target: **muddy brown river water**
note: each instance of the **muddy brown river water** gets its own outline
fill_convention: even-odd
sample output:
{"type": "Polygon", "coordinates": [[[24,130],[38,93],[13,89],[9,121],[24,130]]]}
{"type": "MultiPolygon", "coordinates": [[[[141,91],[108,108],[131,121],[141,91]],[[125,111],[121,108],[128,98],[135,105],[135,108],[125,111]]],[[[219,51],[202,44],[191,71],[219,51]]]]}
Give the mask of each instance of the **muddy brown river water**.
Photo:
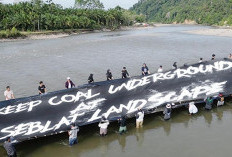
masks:
{"type": "MultiPolygon", "coordinates": [[[[95,81],[105,80],[106,69],[110,68],[115,78],[120,78],[122,66],[126,66],[131,76],[140,75],[140,68],[142,63],[146,62],[151,72],[156,72],[160,64],[167,70],[171,68],[172,64],[176,61],[178,65],[197,62],[201,56],[206,60],[210,59],[212,54],[215,53],[217,58],[227,57],[229,53],[232,53],[232,38],[228,37],[209,36],[189,34],[184,31],[187,31],[200,29],[208,27],[200,26],[172,25],[168,26],[134,30],[76,35],[64,38],[44,40],[29,40],[0,43],[0,100],[4,100],[3,93],[7,84],[11,86],[17,98],[21,97],[34,95],[38,93],[37,89],[39,81],[43,80],[47,87],[48,91],[53,91],[63,89],[67,76],[70,76],[76,85],[85,84],[90,73],[94,74],[95,81]]],[[[133,120],[130,121],[127,134],[120,136],[114,132],[119,129],[116,123],[109,126],[109,135],[103,138],[99,137],[97,127],[87,127],[80,131],[79,140],[79,144],[72,147],[68,147],[68,137],[66,134],[29,141],[17,145],[18,156],[35,157],[101,157],[116,157],[120,156],[124,157],[148,157],[152,156],[159,157],[204,157],[208,156],[213,157],[227,157],[231,156],[231,152],[232,138],[231,134],[232,128],[232,103],[228,101],[224,107],[216,108],[209,112],[204,111],[201,106],[198,114],[190,117],[185,109],[175,111],[170,121],[165,122],[160,114],[146,116],[143,129],[136,130],[134,125],[133,120]]],[[[0,146],[0,156],[6,156],[4,149],[0,146]]]]}

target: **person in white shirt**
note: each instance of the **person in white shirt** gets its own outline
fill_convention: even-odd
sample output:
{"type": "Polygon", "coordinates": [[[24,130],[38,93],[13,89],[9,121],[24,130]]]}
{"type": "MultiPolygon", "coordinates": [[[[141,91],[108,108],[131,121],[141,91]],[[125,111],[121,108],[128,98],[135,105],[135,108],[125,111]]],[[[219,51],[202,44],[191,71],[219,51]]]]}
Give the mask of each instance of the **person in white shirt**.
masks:
{"type": "Polygon", "coordinates": [[[109,121],[104,117],[103,117],[98,126],[100,127],[100,136],[106,136],[107,134],[107,130],[109,123],[109,121]]]}
{"type": "Polygon", "coordinates": [[[65,86],[67,89],[72,88],[76,87],[75,86],[75,84],[71,81],[70,77],[67,77],[67,81],[65,82],[65,86]]]}
{"type": "Polygon", "coordinates": [[[195,107],[194,102],[190,102],[189,105],[189,113],[190,115],[195,114],[199,111],[198,110],[196,106],[195,107]]]}
{"type": "Polygon", "coordinates": [[[162,65],[161,64],[158,70],[158,73],[162,73],[163,71],[162,65]]]}
{"type": "Polygon", "coordinates": [[[199,63],[202,63],[203,62],[203,58],[200,58],[199,63]]]}
{"type": "Polygon", "coordinates": [[[136,128],[139,128],[143,126],[144,112],[140,109],[138,107],[138,111],[136,115],[136,128]]]}
{"type": "Polygon", "coordinates": [[[15,99],[13,92],[10,88],[10,86],[8,86],[7,85],[6,90],[4,93],[5,99],[8,100],[15,99]]]}

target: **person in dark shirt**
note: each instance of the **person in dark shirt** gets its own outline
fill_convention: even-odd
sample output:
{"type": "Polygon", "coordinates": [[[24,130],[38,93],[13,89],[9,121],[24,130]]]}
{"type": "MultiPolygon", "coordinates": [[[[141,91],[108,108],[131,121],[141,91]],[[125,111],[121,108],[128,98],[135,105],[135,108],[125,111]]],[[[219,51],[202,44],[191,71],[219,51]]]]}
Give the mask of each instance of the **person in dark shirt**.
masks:
{"type": "Polygon", "coordinates": [[[113,77],[111,72],[110,69],[108,69],[106,75],[107,80],[113,80],[113,77]]]}
{"type": "Polygon", "coordinates": [[[65,86],[67,89],[75,87],[75,84],[71,81],[70,77],[67,77],[67,82],[66,80],[65,86]]]}
{"type": "Polygon", "coordinates": [[[122,72],[122,78],[125,78],[130,77],[128,71],[127,72],[126,67],[123,67],[122,72]]]}
{"type": "Polygon", "coordinates": [[[90,74],[89,79],[88,77],[88,82],[89,84],[94,83],[93,74],[90,74]]]}
{"type": "Polygon", "coordinates": [[[43,81],[40,81],[39,84],[40,84],[38,88],[39,92],[39,94],[45,94],[47,92],[46,89],[45,84],[44,86],[43,81]]]}
{"type": "Polygon", "coordinates": [[[150,74],[149,69],[145,63],[144,63],[141,69],[142,71],[142,75],[145,75],[143,76],[150,74]]]}
{"type": "Polygon", "coordinates": [[[119,132],[122,136],[122,133],[127,131],[126,122],[126,116],[121,116],[120,120],[119,118],[118,120],[119,126],[120,124],[119,132]]]}
{"type": "Polygon", "coordinates": [[[169,120],[171,117],[171,104],[167,104],[165,109],[163,113],[164,115],[164,120],[169,120]]]}
{"type": "Polygon", "coordinates": [[[173,67],[173,69],[177,69],[177,62],[174,62],[173,67]]]}
{"type": "Polygon", "coordinates": [[[9,137],[7,137],[5,143],[4,141],[4,145],[3,145],[6,151],[8,156],[11,157],[17,157],[16,150],[12,143],[11,142],[11,138],[9,137]]]}
{"type": "Polygon", "coordinates": [[[205,100],[206,105],[205,103],[205,109],[207,110],[211,110],[213,105],[213,99],[210,95],[210,97],[207,97],[205,100]]]}
{"type": "Polygon", "coordinates": [[[214,54],[212,54],[212,56],[211,60],[214,60],[216,55],[214,54]]]}

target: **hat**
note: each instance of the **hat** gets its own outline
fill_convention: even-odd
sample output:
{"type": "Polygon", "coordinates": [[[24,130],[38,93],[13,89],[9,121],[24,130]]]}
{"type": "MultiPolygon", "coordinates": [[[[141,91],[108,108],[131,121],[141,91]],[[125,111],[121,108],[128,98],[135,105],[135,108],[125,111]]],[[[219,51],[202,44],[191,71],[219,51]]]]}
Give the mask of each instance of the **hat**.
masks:
{"type": "Polygon", "coordinates": [[[70,77],[67,77],[67,80],[70,80],[70,77]]]}
{"type": "Polygon", "coordinates": [[[220,92],[219,97],[222,97],[224,95],[221,93],[220,92]]]}
{"type": "Polygon", "coordinates": [[[171,108],[171,106],[172,105],[168,104],[167,103],[166,108],[171,108]]]}

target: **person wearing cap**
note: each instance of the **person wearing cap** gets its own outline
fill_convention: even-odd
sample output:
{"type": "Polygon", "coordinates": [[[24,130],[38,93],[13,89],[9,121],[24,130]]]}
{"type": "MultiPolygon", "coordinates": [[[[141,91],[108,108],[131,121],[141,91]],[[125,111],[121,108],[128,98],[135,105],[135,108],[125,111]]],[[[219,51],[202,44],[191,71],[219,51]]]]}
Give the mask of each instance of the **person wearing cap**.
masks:
{"type": "Polygon", "coordinates": [[[10,88],[10,86],[7,86],[6,89],[5,93],[4,91],[5,100],[8,100],[15,99],[13,92],[10,88]]]}
{"type": "Polygon", "coordinates": [[[220,93],[217,99],[218,103],[217,101],[217,107],[225,105],[224,104],[224,97],[222,93],[220,93]]]}
{"type": "Polygon", "coordinates": [[[143,127],[144,113],[145,112],[141,110],[143,109],[139,109],[139,107],[136,115],[136,128],[138,128],[143,127]]]}
{"type": "Polygon", "coordinates": [[[212,54],[212,56],[211,60],[214,60],[216,55],[214,54],[212,54]]]}
{"type": "Polygon", "coordinates": [[[177,62],[174,62],[172,67],[173,69],[177,69],[177,62]]]}
{"type": "Polygon", "coordinates": [[[71,129],[72,130],[68,131],[69,139],[69,145],[71,146],[75,144],[77,144],[78,140],[77,138],[77,134],[79,131],[79,127],[77,126],[74,125],[76,124],[71,124],[71,129]]]}
{"type": "Polygon", "coordinates": [[[158,73],[162,73],[163,72],[163,68],[161,64],[158,70],[158,73]]]}
{"type": "Polygon", "coordinates": [[[109,121],[103,116],[98,126],[100,127],[100,136],[106,136],[107,134],[107,130],[109,123],[109,121]]]}
{"type": "Polygon", "coordinates": [[[11,138],[9,137],[7,137],[3,145],[3,147],[4,147],[6,151],[8,156],[11,157],[17,157],[17,155],[16,150],[14,146],[11,142],[11,138]]]}
{"type": "Polygon", "coordinates": [[[40,80],[38,89],[39,91],[40,96],[41,94],[45,94],[47,92],[46,89],[45,85],[44,85],[42,80],[41,82],[40,80]]]}
{"type": "Polygon", "coordinates": [[[189,105],[189,113],[190,115],[195,114],[199,111],[198,110],[194,103],[195,102],[190,102],[189,105]]]}
{"type": "Polygon", "coordinates": [[[149,69],[145,63],[144,63],[141,69],[142,71],[142,75],[144,76],[150,74],[149,69]]]}
{"type": "Polygon", "coordinates": [[[66,80],[65,86],[67,89],[75,87],[75,84],[71,81],[70,77],[67,77],[67,82],[66,80]]]}
{"type": "Polygon", "coordinates": [[[89,84],[94,83],[93,74],[90,74],[89,78],[88,76],[88,82],[89,84]]]}
{"type": "Polygon", "coordinates": [[[171,117],[171,104],[167,104],[165,109],[163,113],[164,115],[164,120],[169,120],[171,117]]]}
{"type": "Polygon", "coordinates": [[[130,77],[128,71],[127,72],[126,67],[123,67],[121,74],[122,72],[122,78],[125,78],[130,77]]]}
{"type": "Polygon", "coordinates": [[[113,80],[113,76],[110,69],[108,69],[106,75],[107,80],[110,81],[108,80],[113,80]]]}
{"type": "Polygon", "coordinates": [[[207,97],[205,100],[206,105],[205,106],[206,111],[207,110],[211,110],[212,109],[213,101],[212,97],[207,97]]]}
{"type": "Polygon", "coordinates": [[[126,122],[126,116],[121,116],[120,120],[119,118],[118,121],[118,122],[120,126],[119,131],[120,135],[123,135],[121,134],[127,131],[126,122]]]}

